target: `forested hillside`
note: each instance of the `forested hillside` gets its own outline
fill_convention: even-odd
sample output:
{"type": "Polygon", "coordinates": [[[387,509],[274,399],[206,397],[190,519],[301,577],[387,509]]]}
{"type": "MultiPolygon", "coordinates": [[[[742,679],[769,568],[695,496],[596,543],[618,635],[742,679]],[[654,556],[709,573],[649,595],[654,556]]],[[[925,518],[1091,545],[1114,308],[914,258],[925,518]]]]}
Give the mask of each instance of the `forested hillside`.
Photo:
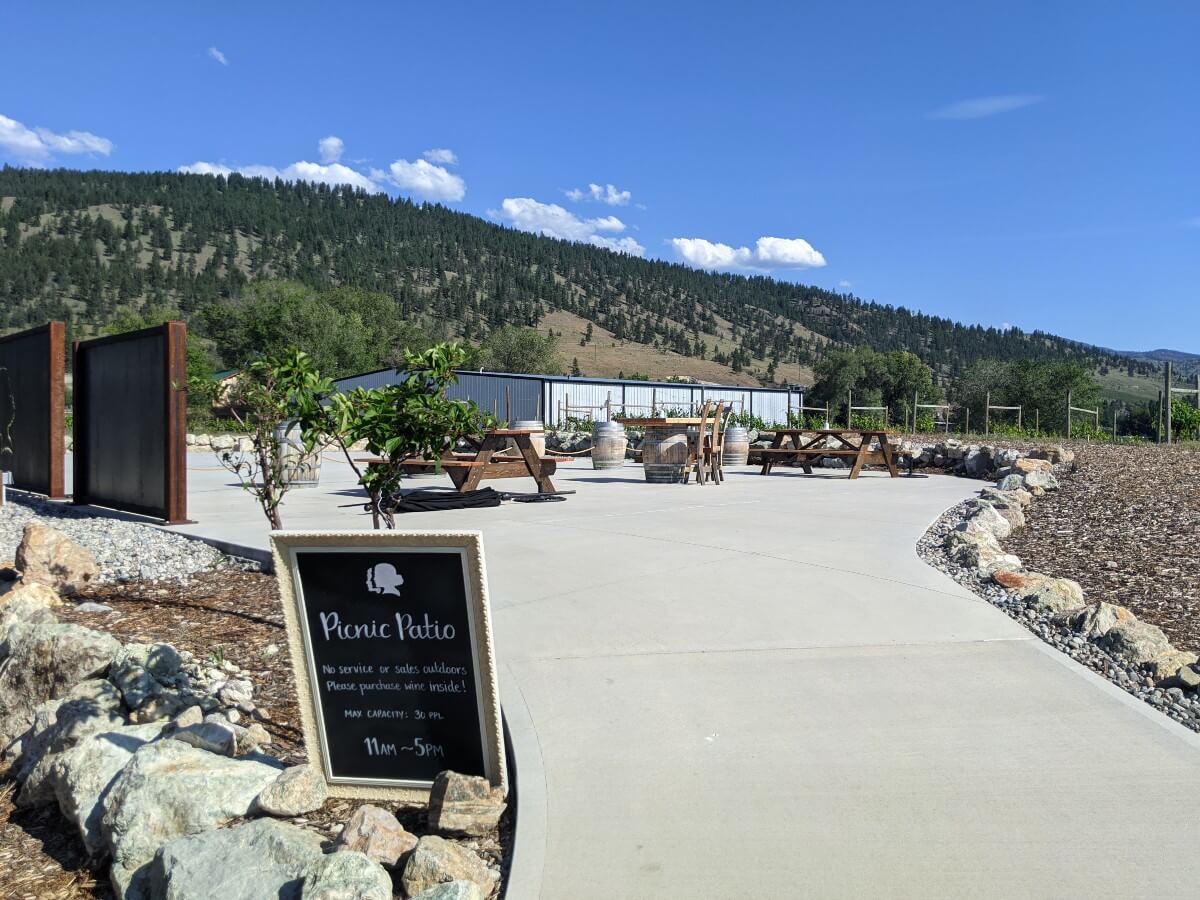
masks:
{"type": "Polygon", "coordinates": [[[618,347],[639,345],[699,360],[764,379],[796,378],[834,348],[855,346],[914,352],[932,366],[939,380],[955,378],[977,359],[1076,359],[1099,365],[1149,371],[1154,365],[1044,333],[969,326],[816,288],[767,278],[710,273],[511,230],[470,215],[345,188],[196,175],[0,169],[0,329],[11,330],[64,317],[76,336],[92,333],[131,307],[172,305],[191,321],[206,307],[234,302],[253,279],[284,278],[317,288],[352,287],[392,297],[398,317],[477,342],[503,323],[545,328],[548,315],[564,313],[595,324],[603,339],[618,347]]]}

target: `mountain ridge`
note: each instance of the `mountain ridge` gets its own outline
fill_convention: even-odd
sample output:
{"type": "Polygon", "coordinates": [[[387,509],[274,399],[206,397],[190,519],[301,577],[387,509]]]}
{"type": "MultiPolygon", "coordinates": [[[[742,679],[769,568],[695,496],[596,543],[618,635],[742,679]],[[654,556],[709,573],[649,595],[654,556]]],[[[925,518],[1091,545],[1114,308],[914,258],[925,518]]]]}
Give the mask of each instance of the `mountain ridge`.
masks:
{"type": "MultiPolygon", "coordinates": [[[[320,289],[348,286],[390,295],[398,316],[441,325],[450,335],[476,341],[504,323],[541,328],[551,312],[564,312],[595,325],[617,349],[645,348],[650,363],[663,352],[718,364],[731,372],[767,382],[803,376],[831,350],[857,346],[914,352],[931,366],[940,381],[951,381],[978,359],[1075,359],[1147,373],[1155,364],[1045,332],[985,328],[824,289],[762,276],[708,272],[665,261],[643,259],[511,229],[469,214],[343,187],[208,175],[6,168],[0,171],[0,327],[8,331],[51,318],[66,318],[77,335],[101,328],[120,307],[171,302],[189,319],[207,305],[236,302],[247,282],[264,278],[287,278],[320,289]]],[[[586,371],[586,352],[577,354],[585,374],[616,374],[586,371]]],[[[571,340],[561,353],[572,360],[571,340]]],[[[586,331],[575,345],[586,350],[586,331]]]]}

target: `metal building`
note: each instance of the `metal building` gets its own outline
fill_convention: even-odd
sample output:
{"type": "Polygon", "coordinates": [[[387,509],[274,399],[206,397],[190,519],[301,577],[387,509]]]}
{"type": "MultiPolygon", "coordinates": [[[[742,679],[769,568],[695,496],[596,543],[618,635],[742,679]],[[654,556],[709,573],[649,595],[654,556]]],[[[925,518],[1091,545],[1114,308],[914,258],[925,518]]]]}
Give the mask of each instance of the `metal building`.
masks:
{"type": "MultiPolygon", "coordinates": [[[[458,383],[448,390],[449,398],[471,400],[482,409],[505,421],[540,420],[549,425],[557,425],[567,418],[605,420],[614,415],[632,416],[668,413],[686,414],[696,410],[705,400],[723,400],[736,411],[748,413],[768,423],[783,423],[804,404],[805,388],[797,386],[775,389],[734,386],[520,374],[458,370],[458,383]]],[[[335,386],[342,391],[386,385],[399,381],[403,376],[391,368],[336,380],[335,386]]]]}

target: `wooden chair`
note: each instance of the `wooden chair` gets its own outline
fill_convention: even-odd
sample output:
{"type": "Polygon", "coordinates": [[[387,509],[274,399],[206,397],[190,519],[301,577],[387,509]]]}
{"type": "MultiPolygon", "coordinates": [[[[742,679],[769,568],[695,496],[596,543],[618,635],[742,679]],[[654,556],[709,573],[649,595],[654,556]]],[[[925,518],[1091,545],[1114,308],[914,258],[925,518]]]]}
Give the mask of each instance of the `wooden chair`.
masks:
{"type": "Polygon", "coordinates": [[[694,439],[689,438],[688,455],[683,474],[683,483],[688,483],[691,473],[695,470],[698,484],[703,485],[706,479],[706,445],[708,438],[708,423],[712,402],[705,400],[700,411],[700,423],[694,439]]]}
{"type": "Polygon", "coordinates": [[[723,466],[724,423],[723,416],[725,401],[719,401],[716,405],[709,433],[705,435],[702,430],[701,438],[704,443],[703,450],[704,458],[703,462],[708,468],[714,483],[719,485],[724,481],[723,466]]]}

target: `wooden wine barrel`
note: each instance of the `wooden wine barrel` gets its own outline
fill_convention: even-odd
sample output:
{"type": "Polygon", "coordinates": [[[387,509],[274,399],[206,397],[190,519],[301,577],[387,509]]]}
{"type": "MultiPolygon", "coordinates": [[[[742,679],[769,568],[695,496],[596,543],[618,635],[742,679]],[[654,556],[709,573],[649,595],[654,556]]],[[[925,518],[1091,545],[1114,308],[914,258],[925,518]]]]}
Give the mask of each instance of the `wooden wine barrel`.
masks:
{"type": "Polygon", "coordinates": [[[747,465],[750,446],[748,429],[740,426],[729,426],[724,433],[723,456],[723,465],[747,465]]]}
{"type": "Polygon", "coordinates": [[[615,421],[598,421],[593,424],[592,445],[592,463],[595,470],[618,468],[624,464],[627,442],[627,438],[623,424],[615,421]]]}
{"type": "Polygon", "coordinates": [[[689,445],[687,431],[679,426],[647,426],[641,449],[645,479],[649,483],[676,483],[682,481],[689,445]]]}
{"type": "Polygon", "coordinates": [[[323,447],[317,446],[311,452],[307,452],[301,439],[300,428],[293,422],[277,427],[275,434],[279,463],[283,471],[283,481],[296,488],[316,487],[319,483],[322,453],[323,447]]]}
{"type": "MultiPolygon", "coordinates": [[[[512,423],[510,427],[515,430],[535,429],[536,433],[530,436],[531,444],[540,457],[546,454],[546,441],[543,422],[539,420],[517,420],[512,423]]],[[[510,439],[509,446],[516,453],[516,443],[510,439]]]]}

